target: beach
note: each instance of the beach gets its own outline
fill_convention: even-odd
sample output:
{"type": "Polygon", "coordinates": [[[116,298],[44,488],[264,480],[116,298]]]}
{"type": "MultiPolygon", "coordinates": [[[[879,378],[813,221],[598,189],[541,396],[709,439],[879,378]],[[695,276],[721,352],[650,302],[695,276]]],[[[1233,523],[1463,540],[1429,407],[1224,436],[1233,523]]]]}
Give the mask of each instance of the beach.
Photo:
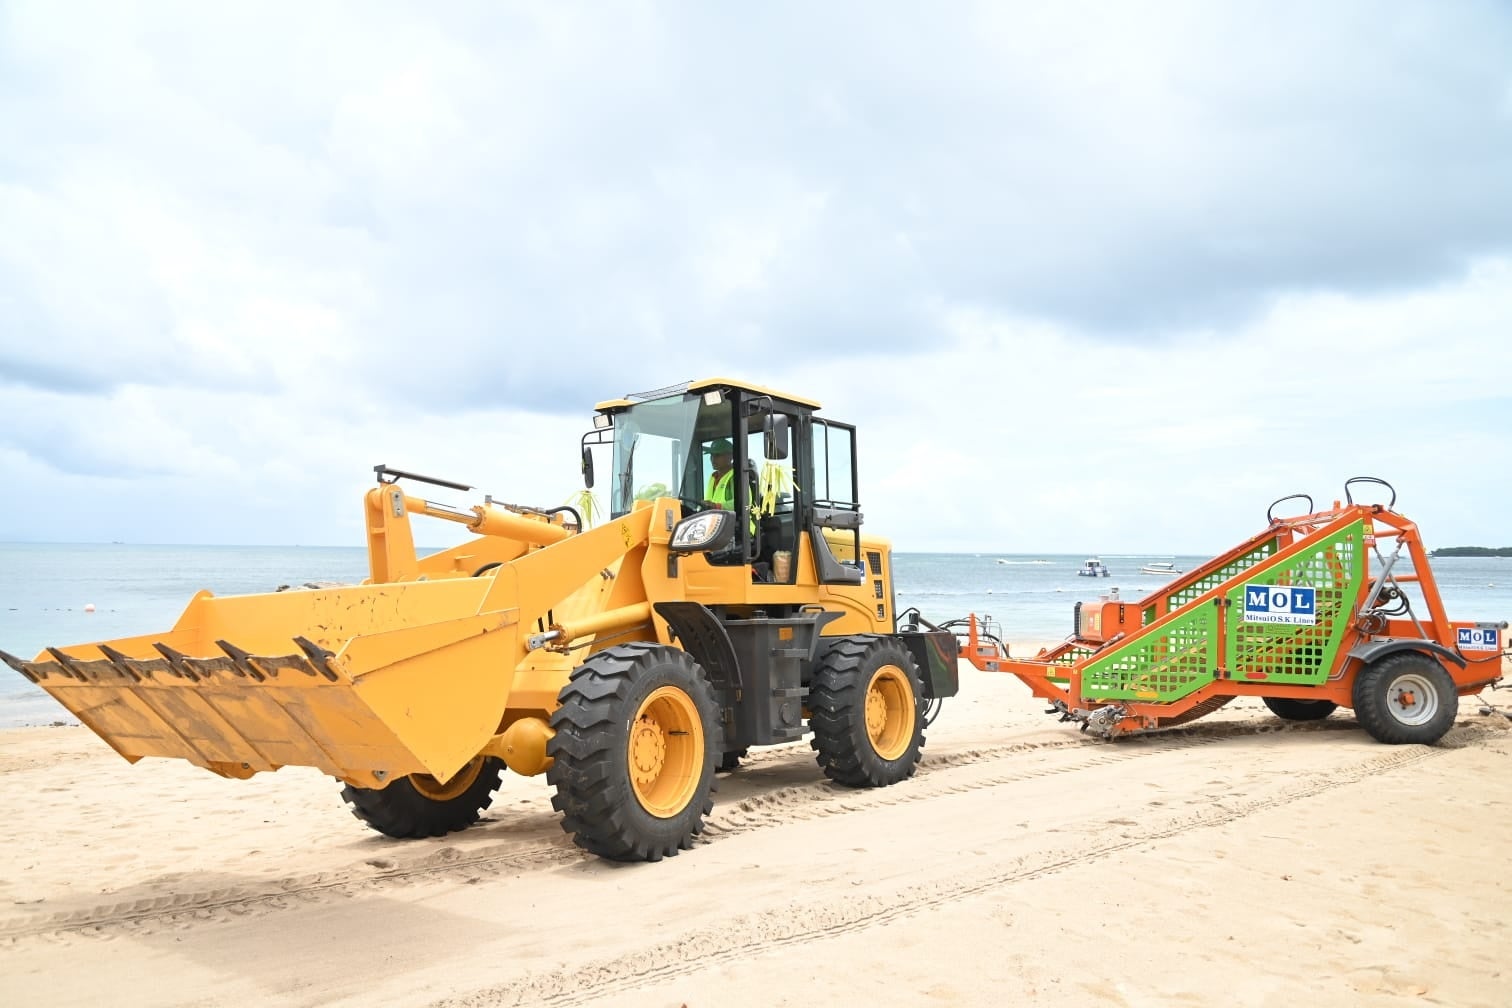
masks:
{"type": "Polygon", "coordinates": [[[890,789],[848,790],[825,781],[806,741],[758,750],[734,773],[722,774],[706,832],[691,850],[657,864],[611,864],[580,852],[561,829],[544,779],[508,775],[482,823],[442,839],[399,842],[369,832],[343,808],[337,782],[300,767],[231,782],[177,760],[127,764],[83,727],[36,727],[0,731],[0,805],[9,821],[8,855],[0,872],[0,1004],[27,1005],[609,1005],[633,1008],[801,1005],[1505,1005],[1512,972],[1505,844],[1512,832],[1512,690],[1462,699],[1458,723],[1438,746],[1387,746],[1372,741],[1345,710],[1321,722],[1285,723],[1247,699],[1182,728],[1107,743],[1058,723],[1016,678],[963,667],[961,690],[929,729],[919,773],[890,789]]]}

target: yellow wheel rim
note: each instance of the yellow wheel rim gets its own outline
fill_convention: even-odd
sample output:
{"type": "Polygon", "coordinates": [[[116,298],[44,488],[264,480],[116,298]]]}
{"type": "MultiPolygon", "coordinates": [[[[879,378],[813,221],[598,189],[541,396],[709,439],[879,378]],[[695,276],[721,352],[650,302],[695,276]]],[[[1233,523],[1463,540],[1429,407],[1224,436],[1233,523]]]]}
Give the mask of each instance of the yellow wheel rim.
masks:
{"type": "Polygon", "coordinates": [[[474,758],[446,782],[439,781],[434,776],[427,774],[410,774],[409,779],[416,792],[433,801],[447,801],[461,796],[475,782],[484,763],[484,757],[480,755],[474,758]]]}
{"type": "Polygon", "coordinates": [[[659,818],[671,818],[684,810],[697,789],[703,767],[705,744],[701,720],[692,699],[681,688],[663,685],[651,693],[641,705],[630,727],[628,758],[631,785],[638,801],[647,812],[659,818]]]}
{"type": "Polygon", "coordinates": [[[866,728],[871,745],[877,754],[885,760],[897,760],[907,751],[914,733],[915,704],[911,683],[897,665],[884,665],[875,672],[867,687],[865,702],[866,728]]]}

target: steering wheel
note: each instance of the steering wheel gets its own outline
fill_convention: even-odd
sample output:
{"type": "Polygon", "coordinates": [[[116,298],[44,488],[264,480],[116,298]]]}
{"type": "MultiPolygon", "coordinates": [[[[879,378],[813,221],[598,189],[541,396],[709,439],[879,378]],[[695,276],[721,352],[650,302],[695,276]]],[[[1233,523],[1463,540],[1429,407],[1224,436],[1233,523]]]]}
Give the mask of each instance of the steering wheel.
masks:
{"type": "Polygon", "coordinates": [[[689,514],[698,512],[708,509],[703,501],[687,497],[678,497],[677,499],[687,510],[689,514]]]}

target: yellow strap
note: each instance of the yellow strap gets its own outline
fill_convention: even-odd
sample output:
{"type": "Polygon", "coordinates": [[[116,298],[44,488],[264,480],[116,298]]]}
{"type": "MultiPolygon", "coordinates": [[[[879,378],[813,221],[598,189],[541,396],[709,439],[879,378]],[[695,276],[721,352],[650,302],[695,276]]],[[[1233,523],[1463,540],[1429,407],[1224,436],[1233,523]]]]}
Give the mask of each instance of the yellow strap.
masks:
{"type": "Polygon", "coordinates": [[[759,482],[760,487],[759,500],[756,510],[758,514],[767,515],[775,514],[776,506],[779,495],[784,492],[790,492],[795,488],[790,469],[771,460],[764,460],[759,482]]]}
{"type": "Polygon", "coordinates": [[[599,513],[599,505],[596,497],[590,490],[584,489],[578,491],[569,497],[566,503],[577,510],[583,522],[584,530],[593,525],[599,513]]]}

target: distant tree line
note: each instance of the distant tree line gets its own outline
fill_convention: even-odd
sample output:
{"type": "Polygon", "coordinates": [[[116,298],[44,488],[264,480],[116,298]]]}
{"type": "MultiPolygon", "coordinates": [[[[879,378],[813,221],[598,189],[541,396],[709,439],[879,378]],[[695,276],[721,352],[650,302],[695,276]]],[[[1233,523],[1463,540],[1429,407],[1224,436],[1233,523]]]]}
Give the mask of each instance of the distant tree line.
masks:
{"type": "Polygon", "coordinates": [[[1433,549],[1429,552],[1431,557],[1512,557],[1512,547],[1503,547],[1497,548],[1478,546],[1458,546],[1433,549]]]}

